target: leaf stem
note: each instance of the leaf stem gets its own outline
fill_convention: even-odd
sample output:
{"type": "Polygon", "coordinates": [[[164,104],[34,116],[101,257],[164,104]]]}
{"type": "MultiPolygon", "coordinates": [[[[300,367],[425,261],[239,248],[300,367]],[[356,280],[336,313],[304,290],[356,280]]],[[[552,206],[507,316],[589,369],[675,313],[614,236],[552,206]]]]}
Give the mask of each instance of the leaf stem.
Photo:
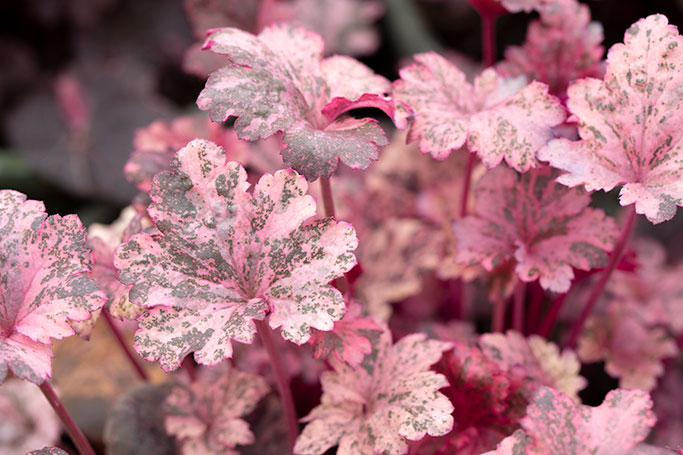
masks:
{"type": "MultiPolygon", "coordinates": [[[[335,208],[331,185],[329,178],[320,177],[320,185],[323,202],[324,211],[326,217],[331,217],[336,219],[335,208]]],[[[344,275],[336,280],[336,287],[344,296],[350,288],[350,284],[346,275],[344,275]]]]}
{"type": "Polygon", "coordinates": [[[527,284],[518,278],[514,293],[513,308],[513,329],[523,334],[524,328],[524,306],[526,294],[526,290],[527,284]]]}
{"type": "Polygon", "coordinates": [[[142,381],[148,382],[149,380],[147,373],[146,373],[136,357],[124,339],[121,333],[115,324],[111,316],[105,308],[103,308],[101,313],[120,347],[142,381]]]}
{"type": "Polygon", "coordinates": [[[495,22],[497,15],[488,13],[480,12],[480,16],[482,21],[482,58],[484,67],[487,68],[493,65],[496,59],[496,43],[495,22]]]}
{"type": "Polygon", "coordinates": [[[542,306],[544,298],[544,292],[538,282],[531,283],[529,305],[527,315],[527,320],[525,328],[525,334],[529,335],[537,329],[542,310],[542,306]]]}
{"type": "Polygon", "coordinates": [[[463,185],[461,193],[460,210],[460,218],[464,218],[467,214],[467,203],[469,198],[469,194],[471,183],[472,172],[476,161],[476,153],[470,152],[469,151],[466,166],[466,170],[463,182],[463,185]]]}
{"type": "Polygon", "coordinates": [[[80,455],[95,455],[94,450],[81,430],[77,425],[64,406],[48,381],[47,380],[38,386],[47,400],[61,420],[66,430],[77,449],[80,455]]]}
{"type": "Polygon", "coordinates": [[[299,431],[295,406],[290,387],[290,380],[287,372],[280,361],[280,357],[271,335],[271,330],[264,321],[254,320],[260,338],[268,354],[275,377],[278,390],[280,396],[287,425],[287,430],[290,450],[293,449],[299,431]]]}
{"type": "Polygon", "coordinates": [[[555,325],[561,309],[562,308],[567,297],[568,293],[566,293],[558,296],[551,301],[550,307],[539,327],[535,333],[547,339],[549,337],[550,333],[555,325]]]}
{"type": "Polygon", "coordinates": [[[579,336],[587,319],[602,293],[607,282],[622,256],[626,245],[633,229],[634,223],[637,215],[633,205],[629,210],[619,238],[615,247],[610,256],[608,264],[602,273],[599,280],[593,288],[579,317],[573,325],[567,342],[565,347],[572,348],[575,346],[579,336]]]}
{"type": "Polygon", "coordinates": [[[492,333],[503,332],[505,327],[505,320],[507,303],[507,299],[503,297],[497,297],[493,304],[493,310],[491,330],[492,333]]]}

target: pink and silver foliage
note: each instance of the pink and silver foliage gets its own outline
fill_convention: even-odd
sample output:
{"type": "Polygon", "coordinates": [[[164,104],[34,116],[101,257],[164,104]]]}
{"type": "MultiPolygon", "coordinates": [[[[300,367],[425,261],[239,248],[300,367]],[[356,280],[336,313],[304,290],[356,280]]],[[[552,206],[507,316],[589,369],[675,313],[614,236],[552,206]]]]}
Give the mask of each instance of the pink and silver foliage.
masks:
{"type": "Polygon", "coordinates": [[[569,397],[551,388],[542,387],[536,392],[533,403],[528,406],[526,415],[521,422],[522,429],[518,430],[499,444],[497,449],[484,455],[626,455],[645,439],[656,419],[651,410],[652,403],[648,394],[644,391],[619,389],[609,392],[600,407],[593,407],[577,404],[569,397]]]}
{"type": "Polygon", "coordinates": [[[475,215],[453,221],[453,231],[455,236],[456,262],[467,265],[481,264],[488,272],[509,261],[515,263],[515,271],[520,280],[528,282],[538,279],[542,288],[560,293],[567,292],[574,277],[573,268],[587,270],[604,267],[608,260],[607,252],[611,251],[616,238],[617,230],[616,223],[600,210],[589,208],[590,196],[580,188],[569,189],[552,181],[559,174],[548,167],[534,169],[520,175],[505,167],[499,167],[486,173],[475,188],[475,215]]]}
{"type": "Polygon", "coordinates": [[[185,455],[239,455],[239,451],[235,450],[236,445],[252,444],[255,440],[247,422],[241,418],[253,411],[260,399],[268,393],[269,388],[264,379],[259,376],[239,371],[225,363],[214,367],[205,367],[200,370],[198,380],[189,384],[181,383],[174,386],[163,404],[165,428],[168,433],[175,436],[180,442],[180,454],[185,455]]]}
{"type": "Polygon", "coordinates": [[[382,335],[383,331],[377,322],[370,316],[362,317],[362,305],[353,301],[347,304],[347,310],[343,318],[339,321],[335,321],[333,330],[327,331],[321,331],[314,328],[309,343],[313,345],[313,355],[317,358],[328,358],[332,355],[340,361],[346,363],[355,368],[362,362],[364,357],[372,352],[373,340],[382,335]]]}
{"type": "Polygon", "coordinates": [[[43,449],[35,450],[27,453],[26,455],[69,455],[68,452],[67,452],[60,448],[54,447],[44,447],[43,449]]]}
{"type": "Polygon", "coordinates": [[[124,284],[131,284],[130,301],[146,307],[147,311],[138,319],[139,328],[135,338],[135,348],[145,359],[158,361],[166,371],[175,369],[189,352],[195,351],[195,360],[201,364],[213,365],[232,355],[231,340],[251,344],[255,331],[254,319],[261,320],[268,316],[272,329],[281,328],[282,337],[301,345],[310,338],[311,329],[332,330],[334,322],[343,318],[345,306],[341,293],[328,283],[351,269],[356,262],[352,251],[358,246],[355,233],[351,225],[329,219],[308,220],[316,214],[316,206],[312,197],[306,195],[307,182],[294,171],[284,170],[264,175],[249,194],[246,172],[238,162],[227,162],[224,150],[211,142],[196,139],[178,152],[171,165],[172,171],[156,175],[150,194],[153,202],[148,211],[160,232],[154,235],[138,234],[118,249],[115,263],[124,284]]]}
{"type": "Polygon", "coordinates": [[[60,423],[56,415],[38,388],[28,382],[17,379],[8,379],[0,388],[0,436],[0,455],[12,455],[23,454],[38,447],[55,443],[59,438],[61,431],[60,423]]]}
{"type": "Polygon", "coordinates": [[[625,206],[635,203],[636,213],[645,215],[654,225],[673,218],[678,206],[683,205],[683,161],[681,154],[683,143],[683,106],[681,93],[683,54],[683,40],[674,26],[662,15],[653,15],[638,21],[627,30],[623,44],[615,44],[608,53],[606,73],[603,80],[589,78],[577,80],[569,88],[568,108],[579,123],[580,140],[576,142],[560,139],[553,141],[538,154],[539,158],[566,172],[558,178],[558,182],[570,186],[584,185],[588,191],[601,189],[608,191],[621,184],[620,203],[625,206]]]}
{"type": "Polygon", "coordinates": [[[600,77],[604,70],[601,60],[604,52],[601,43],[603,39],[603,32],[601,23],[590,21],[590,12],[588,6],[575,0],[553,1],[540,8],[540,19],[532,22],[528,26],[526,40],[522,46],[513,46],[506,49],[504,61],[497,65],[497,69],[503,76],[514,77],[524,74],[530,80],[536,80],[548,84],[550,93],[562,98],[566,98],[566,91],[570,81],[586,77],[600,77]]]}
{"type": "Polygon", "coordinates": [[[664,359],[670,358],[680,353],[672,336],[662,327],[653,325],[641,316],[638,308],[626,301],[616,299],[608,303],[607,310],[604,314],[591,316],[579,340],[577,352],[582,362],[592,362],[605,361],[605,371],[612,376],[618,378],[620,387],[653,390],[657,383],[657,378],[664,373],[664,359]]]}
{"type": "Polygon", "coordinates": [[[558,99],[548,94],[548,86],[535,80],[528,85],[524,77],[504,78],[493,69],[487,69],[470,84],[461,70],[436,53],[426,53],[413,56],[416,63],[400,71],[401,78],[394,83],[393,96],[409,104],[416,114],[409,132],[408,141],[417,140],[421,151],[441,160],[446,158],[451,152],[467,144],[469,151],[476,154],[489,169],[504,161],[521,172],[537,166],[536,153],[554,137],[552,127],[560,124],[565,118],[565,111],[558,99]]]}
{"type": "Polygon", "coordinates": [[[286,24],[278,24],[266,28],[258,36],[233,28],[224,28],[213,31],[207,39],[205,47],[213,52],[226,56],[226,66],[211,74],[197,101],[199,108],[209,112],[213,121],[222,122],[231,117],[237,117],[233,126],[241,139],[252,140],[264,139],[283,130],[282,155],[284,162],[311,180],[321,177],[329,177],[335,170],[339,159],[350,167],[364,169],[377,159],[379,148],[388,142],[384,132],[376,120],[369,118],[357,119],[345,114],[349,110],[371,107],[382,109],[400,128],[406,126],[410,111],[400,102],[396,103],[386,96],[391,90],[391,83],[351,57],[337,56],[323,59],[323,42],[319,36],[302,28],[286,24]]]}
{"type": "Polygon", "coordinates": [[[51,376],[52,338],[60,339],[75,334],[71,322],[88,320],[92,312],[101,308],[104,303],[103,295],[92,278],[88,274],[92,265],[91,253],[86,244],[86,232],[77,216],[71,215],[63,217],[55,215],[47,217],[42,202],[27,200],[25,195],[12,190],[1,190],[0,195],[0,302],[0,384],[11,370],[18,377],[39,384],[51,376]]]}
{"type": "Polygon", "coordinates": [[[522,389],[527,399],[531,400],[538,387],[542,385],[550,387],[565,394],[579,403],[578,392],[587,385],[586,379],[579,375],[580,363],[575,353],[569,349],[560,353],[559,348],[553,343],[535,335],[525,338],[517,331],[508,331],[505,335],[498,333],[490,333],[480,336],[479,345],[486,356],[496,364],[511,377],[524,378],[522,389]]]}
{"type": "Polygon", "coordinates": [[[450,343],[429,340],[422,334],[408,335],[392,345],[390,332],[386,331],[377,341],[372,353],[367,355],[357,370],[332,358],[330,362],[334,370],[323,373],[321,379],[323,390],[321,404],[302,420],[308,423],[297,440],[294,451],[298,455],[321,455],[333,446],[338,445],[337,455],[374,454],[398,455],[407,453],[407,440],[418,440],[428,435],[437,436],[445,434],[452,428],[453,420],[451,414],[453,407],[449,400],[437,390],[447,385],[446,377],[429,370],[429,366],[439,361],[443,352],[451,347],[450,343]]]}

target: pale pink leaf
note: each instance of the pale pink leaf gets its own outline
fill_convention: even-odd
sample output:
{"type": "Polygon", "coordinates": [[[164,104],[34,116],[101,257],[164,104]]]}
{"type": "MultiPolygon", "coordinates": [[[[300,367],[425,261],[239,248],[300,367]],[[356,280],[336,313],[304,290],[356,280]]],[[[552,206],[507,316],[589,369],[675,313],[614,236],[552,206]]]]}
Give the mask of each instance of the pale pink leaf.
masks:
{"type": "Polygon", "coordinates": [[[683,77],[681,69],[683,41],[676,28],[662,15],[653,15],[636,22],[627,30],[623,44],[615,44],[608,53],[605,81],[589,78],[580,80],[570,86],[568,108],[578,118],[581,140],[573,142],[563,139],[553,141],[539,153],[539,158],[567,172],[558,178],[559,182],[569,186],[584,185],[588,191],[599,189],[608,191],[618,185],[623,185],[620,194],[620,203],[625,206],[635,203],[636,212],[644,215],[654,224],[672,219],[678,206],[683,204],[683,161],[680,156],[683,145],[683,113],[680,90],[683,77]]]}
{"type": "Polygon", "coordinates": [[[297,440],[294,450],[297,455],[321,455],[331,447],[338,444],[337,455],[376,454],[397,455],[407,453],[406,440],[419,440],[427,434],[434,436],[442,435],[450,431],[453,423],[451,415],[453,408],[449,400],[437,390],[447,385],[445,377],[428,370],[429,366],[437,362],[444,351],[451,347],[449,343],[427,340],[424,334],[414,334],[405,337],[392,346],[388,330],[378,341],[372,352],[356,370],[345,364],[332,360],[333,370],[322,374],[323,397],[321,403],[303,420],[309,422],[297,440]]]}
{"type": "Polygon", "coordinates": [[[597,209],[589,208],[590,196],[581,189],[569,189],[552,181],[558,173],[547,167],[535,169],[519,176],[510,169],[499,167],[488,172],[480,179],[475,189],[475,215],[454,221],[453,230],[456,240],[456,262],[467,265],[480,264],[490,272],[506,261],[515,260],[515,271],[520,279],[527,282],[539,279],[542,287],[555,292],[567,292],[574,275],[572,267],[584,270],[603,267],[607,264],[607,252],[611,251],[617,235],[616,223],[597,209]]]}
{"type": "Polygon", "coordinates": [[[601,60],[605,49],[600,44],[604,38],[601,24],[590,21],[590,12],[588,6],[580,3],[576,0],[551,1],[540,9],[540,19],[529,24],[526,39],[522,46],[511,46],[505,50],[505,60],[497,65],[498,72],[508,77],[524,75],[530,80],[536,80],[548,84],[550,93],[563,98],[570,82],[582,77],[600,77],[603,70],[601,60]]]}
{"type": "Polygon", "coordinates": [[[334,321],[342,318],[345,306],[341,294],[328,283],[353,267],[355,259],[351,252],[357,245],[356,234],[350,225],[329,219],[307,220],[316,214],[315,200],[305,194],[308,186],[304,178],[291,171],[278,171],[273,175],[265,174],[255,186],[253,194],[247,192],[246,172],[237,162],[228,162],[223,149],[208,141],[194,140],[178,153],[171,164],[172,170],[155,176],[151,194],[154,203],[147,209],[161,233],[153,235],[140,234],[118,249],[115,263],[123,283],[132,285],[130,300],[149,309],[140,319],[135,346],[144,358],[158,361],[165,370],[175,369],[186,354],[194,350],[198,363],[213,365],[232,355],[231,339],[247,344],[252,341],[256,329],[251,319],[262,319],[270,312],[269,324],[273,328],[281,327],[283,337],[301,345],[310,338],[310,329],[332,330],[334,321]]]}
{"type": "Polygon", "coordinates": [[[415,119],[410,129],[409,140],[419,140],[420,150],[442,160],[452,152],[466,144],[471,152],[476,152],[486,166],[490,168],[497,166],[503,159],[517,170],[524,171],[537,165],[536,154],[553,136],[552,127],[561,123],[565,117],[564,110],[557,99],[548,94],[547,85],[535,81],[525,86],[524,79],[504,79],[492,69],[487,69],[470,84],[462,71],[442,57],[434,53],[414,55],[415,64],[400,71],[401,79],[394,83],[393,96],[407,103],[415,112],[415,119]]]}
{"type": "Polygon", "coordinates": [[[609,304],[607,314],[593,316],[588,321],[579,341],[577,352],[582,361],[587,362],[605,361],[605,369],[610,375],[619,379],[620,387],[653,390],[657,383],[657,378],[664,373],[663,360],[674,356],[679,352],[674,339],[661,327],[653,327],[643,320],[634,309],[621,300],[615,300],[609,304]]]}
{"type": "Polygon", "coordinates": [[[59,339],[75,334],[70,322],[88,320],[92,312],[102,307],[104,299],[94,280],[88,276],[92,263],[90,250],[86,246],[86,232],[77,216],[71,215],[65,217],[55,216],[46,217],[43,204],[37,201],[27,200],[23,194],[9,190],[1,190],[0,195],[0,384],[5,378],[9,369],[20,378],[39,384],[51,376],[51,338],[59,339]]]}
{"type": "Polygon", "coordinates": [[[329,177],[336,168],[339,159],[352,168],[365,169],[377,157],[379,147],[388,144],[384,132],[374,119],[367,118],[359,119],[341,115],[348,110],[364,107],[377,107],[388,113],[400,127],[404,125],[409,115],[407,108],[383,97],[389,83],[358,62],[352,63],[348,57],[333,57],[329,60],[323,60],[323,43],[319,36],[302,28],[284,24],[266,27],[258,36],[236,29],[226,28],[213,31],[206,41],[205,47],[213,52],[227,57],[228,65],[211,74],[197,101],[199,108],[209,112],[213,121],[222,122],[231,117],[237,117],[234,126],[239,138],[249,140],[263,139],[283,130],[283,158],[286,164],[313,180],[320,176],[329,177]],[[334,101],[333,107],[324,108],[334,101]],[[375,95],[369,99],[363,95],[375,95]],[[349,71],[345,76],[341,71],[349,71]],[[361,90],[374,90],[368,93],[361,90]]]}
{"type": "Polygon", "coordinates": [[[238,444],[242,445],[254,443],[254,437],[247,422],[240,418],[251,412],[262,397],[268,393],[269,388],[265,380],[258,376],[240,371],[224,365],[201,370],[198,380],[189,385],[181,384],[174,386],[164,402],[165,424],[166,431],[180,439],[182,455],[193,455],[197,454],[208,455],[237,455],[240,453],[234,449],[238,444]]]}
{"type": "Polygon", "coordinates": [[[69,455],[67,452],[60,448],[54,447],[44,447],[43,449],[37,450],[32,451],[27,453],[26,455],[69,455]]]}
{"type": "Polygon", "coordinates": [[[37,447],[53,444],[59,439],[61,428],[58,418],[38,388],[33,384],[17,379],[9,379],[0,388],[0,415],[2,419],[0,426],[0,454],[5,455],[22,454],[37,447]]]}
{"type": "Polygon", "coordinates": [[[334,328],[330,331],[321,331],[313,329],[311,337],[309,341],[314,347],[313,353],[316,358],[327,358],[333,354],[339,360],[347,363],[355,368],[363,361],[364,356],[372,352],[372,340],[382,334],[382,328],[370,317],[362,317],[362,305],[352,301],[347,307],[344,318],[334,323],[334,328]]]}

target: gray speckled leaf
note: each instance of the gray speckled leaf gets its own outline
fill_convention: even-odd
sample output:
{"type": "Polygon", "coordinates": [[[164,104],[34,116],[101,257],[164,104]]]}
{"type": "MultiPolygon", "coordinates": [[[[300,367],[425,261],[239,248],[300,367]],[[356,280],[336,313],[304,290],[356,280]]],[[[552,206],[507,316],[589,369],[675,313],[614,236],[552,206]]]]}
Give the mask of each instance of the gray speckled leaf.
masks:
{"type": "Polygon", "coordinates": [[[23,194],[9,190],[1,190],[0,195],[0,384],[5,378],[9,369],[20,378],[39,384],[51,375],[51,338],[62,338],[75,334],[70,322],[89,320],[91,312],[100,309],[104,303],[104,296],[97,288],[95,281],[87,275],[92,264],[91,254],[86,245],[86,232],[77,216],[71,215],[65,217],[55,216],[46,217],[43,204],[37,201],[27,200],[23,194]]]}
{"type": "Polygon", "coordinates": [[[199,108],[209,112],[213,121],[222,122],[231,117],[236,117],[234,128],[240,138],[250,140],[263,139],[279,131],[285,132],[282,156],[285,163],[312,180],[320,176],[329,177],[335,170],[339,159],[352,168],[366,169],[372,161],[377,159],[379,147],[388,143],[381,127],[371,119],[357,120],[342,114],[350,110],[365,107],[376,107],[387,113],[402,128],[411,112],[403,105],[383,96],[391,85],[385,78],[376,75],[364,65],[350,58],[334,57],[323,60],[323,43],[319,36],[300,27],[279,23],[265,28],[258,36],[233,28],[216,29],[208,38],[204,47],[215,53],[226,56],[228,65],[211,74],[197,101],[199,108]],[[374,101],[369,103],[368,92],[374,101]]]}
{"type": "Polygon", "coordinates": [[[252,194],[247,192],[246,172],[238,162],[227,162],[224,150],[210,141],[194,140],[178,153],[171,164],[172,170],[155,176],[151,192],[153,204],[148,209],[160,232],[154,235],[140,234],[118,249],[115,263],[123,283],[132,284],[130,300],[149,309],[140,319],[135,341],[136,350],[145,358],[158,361],[165,370],[176,369],[186,354],[195,350],[195,360],[211,366],[232,355],[231,339],[247,344],[252,341],[256,329],[251,319],[263,319],[269,311],[271,328],[281,327],[283,337],[300,344],[308,340],[311,327],[331,331],[334,322],[343,316],[344,304],[341,294],[328,283],[352,268],[356,259],[351,252],[357,245],[356,233],[350,225],[329,219],[306,221],[316,213],[315,201],[306,194],[307,184],[304,178],[289,170],[264,175],[256,185],[252,194]]]}
{"type": "Polygon", "coordinates": [[[568,90],[568,108],[578,118],[581,140],[574,142],[563,139],[553,141],[539,153],[539,159],[550,161],[551,165],[567,172],[558,178],[559,182],[569,186],[584,185],[589,191],[599,189],[608,191],[618,185],[623,185],[620,194],[620,203],[625,206],[635,203],[635,210],[656,224],[673,218],[678,207],[683,204],[683,39],[663,15],[652,15],[633,24],[626,32],[623,44],[615,44],[608,53],[606,74],[603,80],[589,78],[577,80],[568,90]]]}

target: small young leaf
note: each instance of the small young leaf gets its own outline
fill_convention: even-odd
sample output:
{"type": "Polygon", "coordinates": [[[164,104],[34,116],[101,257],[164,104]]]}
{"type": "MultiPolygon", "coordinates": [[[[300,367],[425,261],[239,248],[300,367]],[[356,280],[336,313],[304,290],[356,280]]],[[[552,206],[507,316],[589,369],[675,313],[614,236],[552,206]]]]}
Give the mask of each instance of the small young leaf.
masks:
{"type": "Polygon", "coordinates": [[[401,79],[394,83],[393,96],[408,103],[415,111],[416,115],[408,136],[409,141],[419,140],[420,150],[438,159],[445,159],[452,150],[458,149],[467,143],[470,152],[476,152],[488,169],[497,166],[503,159],[514,168],[522,172],[537,166],[536,153],[554,136],[551,128],[561,123],[565,117],[564,110],[558,100],[548,94],[547,85],[535,81],[526,86],[524,78],[505,79],[489,68],[476,78],[473,85],[466,81],[465,74],[438,54],[426,53],[413,56],[417,63],[400,71],[401,79]]]}
{"type": "Polygon", "coordinates": [[[677,206],[683,205],[683,163],[681,159],[683,111],[681,100],[683,41],[676,28],[662,15],[653,15],[636,22],[627,30],[623,44],[615,44],[608,53],[606,74],[603,80],[589,78],[580,80],[570,86],[568,105],[571,112],[578,118],[581,140],[574,142],[563,139],[553,141],[539,153],[539,159],[549,161],[552,166],[568,172],[558,177],[558,182],[570,186],[584,185],[588,191],[599,189],[608,191],[621,184],[620,203],[625,206],[635,203],[636,212],[644,215],[655,224],[671,219],[675,215],[677,206]]]}
{"type": "Polygon", "coordinates": [[[254,442],[254,436],[250,430],[248,423],[240,418],[252,411],[260,399],[269,391],[269,387],[261,377],[239,371],[224,364],[225,367],[218,366],[202,369],[199,380],[189,385],[181,384],[174,386],[164,403],[165,427],[168,433],[175,435],[181,442],[181,455],[193,455],[197,454],[208,455],[239,455],[239,451],[233,450],[236,445],[250,444],[254,442]]]}
{"type": "Polygon", "coordinates": [[[340,115],[349,110],[362,107],[375,107],[384,111],[400,126],[404,125],[409,115],[407,108],[396,104],[382,95],[390,89],[390,83],[385,79],[373,74],[367,67],[347,57],[335,57],[322,61],[323,43],[319,36],[304,29],[285,24],[278,24],[266,28],[258,36],[233,28],[216,29],[207,39],[205,47],[215,53],[227,56],[229,65],[211,74],[197,101],[199,108],[208,111],[215,122],[222,122],[231,117],[237,117],[234,126],[239,138],[249,140],[263,139],[279,131],[284,131],[282,156],[285,163],[312,180],[320,176],[329,177],[336,168],[339,159],[352,168],[366,169],[372,161],[377,159],[379,147],[387,144],[385,134],[374,119],[367,118],[359,119],[340,115]]]}
{"type": "Polygon", "coordinates": [[[312,335],[309,341],[314,347],[313,353],[316,358],[326,358],[332,354],[341,362],[345,362],[355,368],[363,361],[364,356],[372,352],[372,340],[382,334],[382,328],[370,317],[361,317],[362,306],[354,301],[349,304],[343,319],[334,323],[334,328],[330,331],[321,331],[313,329],[312,335]]]}
{"type": "Polygon", "coordinates": [[[589,194],[580,189],[569,189],[552,181],[558,173],[547,167],[532,170],[520,176],[510,169],[499,167],[488,172],[480,179],[475,189],[475,215],[454,221],[453,230],[456,240],[456,262],[467,265],[480,264],[490,272],[501,264],[514,258],[516,262],[515,271],[520,279],[527,282],[539,279],[542,287],[555,292],[567,292],[574,276],[573,267],[583,270],[604,267],[607,263],[607,252],[611,251],[617,235],[616,223],[599,210],[587,207],[590,202],[589,194]]]}
{"type": "Polygon", "coordinates": [[[91,263],[90,252],[86,246],[86,232],[77,216],[71,215],[65,217],[55,216],[46,217],[43,204],[37,201],[27,200],[23,194],[9,190],[1,190],[0,195],[0,300],[0,384],[4,381],[9,369],[18,377],[39,384],[51,376],[51,338],[59,339],[75,334],[70,322],[88,320],[91,312],[101,308],[104,303],[104,298],[93,279],[86,275],[90,271],[91,263]]]}
{"type": "Polygon", "coordinates": [[[132,284],[130,300],[149,309],[140,319],[135,341],[136,350],[146,359],[157,360],[166,371],[177,368],[185,355],[194,350],[198,363],[213,365],[232,355],[231,340],[251,344],[256,329],[251,319],[262,319],[270,311],[270,327],[281,327],[283,337],[298,344],[306,343],[310,336],[310,329],[331,330],[334,322],[342,318],[345,306],[341,294],[328,283],[351,269],[356,262],[352,252],[357,246],[356,234],[350,225],[329,219],[306,221],[316,213],[315,200],[305,194],[308,186],[305,180],[293,171],[278,171],[273,175],[265,174],[256,185],[253,194],[247,192],[246,172],[237,162],[227,162],[223,149],[208,141],[194,140],[178,153],[171,164],[172,170],[155,176],[151,194],[154,203],[147,209],[161,233],[153,235],[140,234],[118,249],[116,263],[123,284],[132,284]]]}
{"type": "Polygon", "coordinates": [[[398,455],[407,453],[406,440],[419,440],[427,434],[435,436],[446,434],[451,429],[453,422],[451,414],[453,407],[447,398],[437,391],[448,384],[445,377],[428,370],[429,366],[437,362],[450,344],[426,339],[424,334],[407,335],[392,346],[390,334],[387,330],[377,341],[372,352],[356,370],[332,358],[331,364],[335,370],[322,373],[323,402],[302,420],[309,422],[297,440],[294,450],[297,455],[322,455],[331,447],[338,445],[337,455],[374,454],[398,455]]]}

